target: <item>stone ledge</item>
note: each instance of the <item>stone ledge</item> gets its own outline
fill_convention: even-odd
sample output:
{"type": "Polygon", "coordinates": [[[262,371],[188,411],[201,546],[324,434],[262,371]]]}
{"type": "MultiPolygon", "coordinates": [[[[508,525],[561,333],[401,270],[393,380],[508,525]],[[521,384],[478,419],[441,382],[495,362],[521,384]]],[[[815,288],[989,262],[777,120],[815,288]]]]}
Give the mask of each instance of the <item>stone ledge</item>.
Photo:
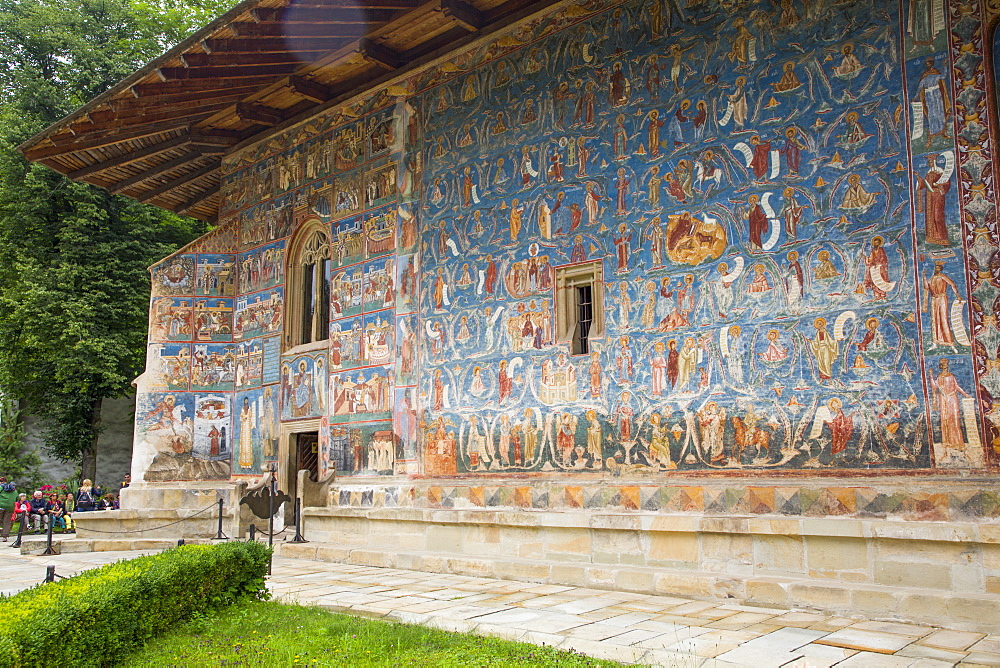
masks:
{"type": "Polygon", "coordinates": [[[561,564],[529,559],[489,558],[434,552],[415,552],[362,548],[352,549],[326,543],[276,544],[276,556],[481,577],[485,577],[599,589],[682,596],[699,600],[728,600],[750,606],[772,609],[814,611],[851,617],[861,613],[871,619],[939,625],[947,618],[949,626],[959,629],[993,633],[1000,632],[1000,618],[996,614],[998,597],[834,581],[825,582],[787,577],[736,576],[724,573],[602,564],[561,564]]]}
{"type": "Polygon", "coordinates": [[[519,528],[535,528],[586,529],[661,532],[689,532],[704,533],[865,538],[965,543],[1000,543],[1000,524],[989,524],[873,519],[859,519],[851,517],[807,518],[791,518],[779,516],[752,516],[669,514],[649,512],[617,513],[606,511],[571,511],[563,512],[522,509],[508,511],[464,509],[388,508],[308,507],[302,510],[304,518],[354,518],[373,521],[432,523],[448,525],[505,526],[519,528]]]}

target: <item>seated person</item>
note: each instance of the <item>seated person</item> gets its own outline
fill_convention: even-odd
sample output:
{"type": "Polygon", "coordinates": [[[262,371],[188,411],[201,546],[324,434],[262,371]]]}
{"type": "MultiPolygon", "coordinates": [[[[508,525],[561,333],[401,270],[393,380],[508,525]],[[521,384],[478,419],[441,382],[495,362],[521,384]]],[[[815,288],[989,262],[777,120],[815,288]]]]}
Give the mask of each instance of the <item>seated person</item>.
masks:
{"type": "Polygon", "coordinates": [[[54,493],[49,495],[49,513],[54,529],[66,529],[65,512],[65,508],[63,504],[59,499],[58,495],[54,493]]]}
{"type": "Polygon", "coordinates": [[[36,490],[31,498],[28,502],[28,516],[32,532],[37,533],[48,529],[49,521],[49,513],[50,509],[49,502],[40,490],[36,490]]]}

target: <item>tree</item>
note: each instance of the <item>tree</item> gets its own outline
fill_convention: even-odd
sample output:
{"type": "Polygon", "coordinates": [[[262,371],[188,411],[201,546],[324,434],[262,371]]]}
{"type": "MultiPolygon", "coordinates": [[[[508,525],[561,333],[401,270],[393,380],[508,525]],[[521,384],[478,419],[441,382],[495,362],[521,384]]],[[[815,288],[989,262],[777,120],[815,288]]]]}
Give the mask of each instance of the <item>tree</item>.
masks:
{"type": "Polygon", "coordinates": [[[37,489],[44,477],[40,470],[41,461],[36,452],[26,448],[24,426],[19,412],[15,409],[13,401],[0,397],[0,472],[24,489],[37,489]]]}
{"type": "Polygon", "coordinates": [[[93,0],[0,0],[0,123],[0,389],[41,420],[46,451],[63,459],[80,461],[83,477],[94,477],[102,400],[127,394],[132,380],[143,369],[149,293],[147,266],[207,231],[206,224],[133,201],[86,184],[74,183],[46,167],[25,162],[14,147],[137,69],[226,7],[212,0],[186,4],[93,0]]]}

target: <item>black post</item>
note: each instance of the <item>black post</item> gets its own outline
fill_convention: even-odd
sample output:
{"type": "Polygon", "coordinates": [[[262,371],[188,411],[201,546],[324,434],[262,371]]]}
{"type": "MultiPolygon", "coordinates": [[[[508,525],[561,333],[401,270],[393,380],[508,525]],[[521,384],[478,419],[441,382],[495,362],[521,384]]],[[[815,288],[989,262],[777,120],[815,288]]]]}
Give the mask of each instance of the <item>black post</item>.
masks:
{"type": "Polygon", "coordinates": [[[185,539],[181,538],[182,539],[178,539],[177,544],[178,547],[183,546],[185,543],[185,539]]]}
{"type": "Polygon", "coordinates": [[[13,548],[17,548],[21,547],[24,528],[24,526],[26,519],[26,512],[21,512],[19,520],[19,527],[17,536],[15,542],[9,547],[13,548]]]}
{"type": "Polygon", "coordinates": [[[249,539],[252,543],[256,541],[256,537],[257,529],[255,524],[251,523],[249,527],[249,539]]]}
{"type": "Polygon", "coordinates": [[[276,471],[277,467],[277,463],[273,462],[271,468],[271,475],[269,501],[269,520],[268,524],[269,528],[268,545],[272,548],[268,566],[268,575],[272,575],[273,546],[274,524],[274,500],[277,490],[276,471]]]}
{"type": "Polygon", "coordinates": [[[55,565],[50,565],[46,567],[46,575],[43,583],[50,583],[55,581],[56,574],[55,571],[55,565]]]}
{"type": "Polygon", "coordinates": [[[51,555],[55,555],[57,553],[52,549],[53,531],[53,524],[54,524],[52,516],[48,514],[47,518],[48,522],[47,531],[47,540],[46,549],[42,553],[43,556],[51,555]]]}
{"type": "Polygon", "coordinates": [[[218,501],[218,530],[217,534],[212,540],[220,540],[229,539],[223,532],[223,500],[221,497],[218,501]]]}
{"type": "Polygon", "coordinates": [[[294,506],[295,536],[290,542],[295,543],[302,543],[309,542],[301,535],[301,498],[296,498],[294,506]]]}

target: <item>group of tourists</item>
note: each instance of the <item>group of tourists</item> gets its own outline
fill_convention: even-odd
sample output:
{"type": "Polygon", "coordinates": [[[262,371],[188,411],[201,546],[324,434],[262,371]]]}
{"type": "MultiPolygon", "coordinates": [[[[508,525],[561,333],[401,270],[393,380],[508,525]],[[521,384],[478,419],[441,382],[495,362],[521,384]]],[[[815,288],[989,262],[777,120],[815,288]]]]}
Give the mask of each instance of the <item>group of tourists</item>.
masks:
{"type": "MultiPolygon", "coordinates": [[[[117,495],[96,485],[89,479],[85,479],[75,493],[65,491],[54,491],[48,486],[34,491],[30,497],[25,493],[18,493],[16,485],[5,476],[0,476],[0,541],[7,542],[14,522],[20,522],[23,530],[29,528],[30,534],[47,532],[51,523],[52,529],[70,533],[75,531],[72,517],[74,513],[117,509],[119,502],[117,495]]],[[[126,475],[120,489],[130,486],[130,476],[126,475]]]]}

